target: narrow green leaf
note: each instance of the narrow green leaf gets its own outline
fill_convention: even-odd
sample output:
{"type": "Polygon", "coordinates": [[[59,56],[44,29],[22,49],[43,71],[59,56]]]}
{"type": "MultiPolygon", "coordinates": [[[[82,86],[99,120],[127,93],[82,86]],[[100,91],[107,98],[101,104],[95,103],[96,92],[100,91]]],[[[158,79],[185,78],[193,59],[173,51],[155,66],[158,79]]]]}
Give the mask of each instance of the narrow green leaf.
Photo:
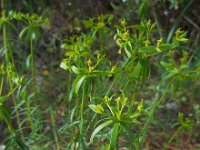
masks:
{"type": "Polygon", "coordinates": [[[15,134],[14,139],[15,141],[22,150],[29,150],[29,147],[16,135],[15,134]]]}
{"type": "Polygon", "coordinates": [[[181,38],[179,39],[177,40],[184,43],[188,41],[188,39],[186,38],[181,38]]]}
{"type": "Polygon", "coordinates": [[[82,22],[86,28],[91,28],[93,25],[93,19],[88,19],[90,20],[83,20],[82,22]]]}
{"type": "Polygon", "coordinates": [[[67,49],[69,45],[65,43],[63,44],[61,44],[61,48],[63,49],[67,49]]]}
{"type": "Polygon", "coordinates": [[[25,35],[27,31],[28,33],[28,31],[30,27],[31,26],[29,26],[25,28],[20,32],[19,37],[21,40],[25,35]]]}
{"type": "Polygon", "coordinates": [[[143,26],[139,24],[138,24],[131,26],[137,30],[144,31],[146,31],[146,28],[143,26]]]}
{"type": "Polygon", "coordinates": [[[78,68],[76,66],[72,66],[71,68],[73,73],[78,74],[80,73],[78,68]]]}
{"type": "Polygon", "coordinates": [[[9,95],[4,95],[6,96],[0,96],[0,103],[4,104],[3,103],[9,98],[9,95]]]}
{"type": "Polygon", "coordinates": [[[30,38],[33,40],[35,40],[40,37],[40,33],[38,28],[36,27],[32,27],[30,31],[29,29],[29,33],[28,33],[30,38]]]}
{"type": "Polygon", "coordinates": [[[68,68],[68,67],[65,62],[66,61],[62,61],[60,65],[61,68],[65,70],[69,69],[68,68]]]}
{"type": "Polygon", "coordinates": [[[161,44],[159,47],[161,50],[162,51],[173,49],[174,46],[172,44],[166,43],[165,44],[161,44]]]}
{"type": "Polygon", "coordinates": [[[87,105],[95,112],[96,112],[96,105],[92,104],[91,105],[87,105]]]}
{"type": "Polygon", "coordinates": [[[149,54],[157,52],[156,51],[156,47],[154,46],[145,46],[147,47],[142,47],[141,50],[146,53],[149,54]]]}
{"type": "Polygon", "coordinates": [[[130,51],[128,49],[126,45],[125,50],[125,52],[128,58],[130,58],[132,55],[130,51]]]}
{"type": "Polygon", "coordinates": [[[175,75],[173,73],[169,73],[165,75],[162,77],[162,80],[165,81],[173,77],[175,75]]]}
{"type": "Polygon", "coordinates": [[[99,114],[103,114],[104,110],[104,109],[101,104],[96,105],[92,104],[88,106],[95,112],[99,114]]]}
{"type": "Polygon", "coordinates": [[[148,65],[148,60],[147,59],[143,59],[141,63],[142,65],[142,82],[144,83],[146,79],[147,79],[150,74],[150,73],[148,65]]]}
{"type": "Polygon", "coordinates": [[[31,61],[32,55],[31,54],[29,55],[28,56],[26,60],[26,66],[29,70],[31,67],[31,61]]]}
{"type": "Polygon", "coordinates": [[[83,82],[86,78],[85,74],[84,76],[78,76],[74,81],[72,85],[73,90],[77,95],[78,93],[78,92],[83,82]]]}
{"type": "Polygon", "coordinates": [[[8,26],[10,26],[13,30],[14,28],[14,32],[15,30],[17,34],[17,29],[14,24],[8,21],[9,22],[6,22],[8,26]]]}
{"type": "Polygon", "coordinates": [[[105,127],[111,124],[112,123],[114,122],[111,120],[109,120],[99,125],[93,132],[90,138],[90,142],[92,143],[94,138],[98,132],[104,128],[105,127]]]}
{"type": "Polygon", "coordinates": [[[137,65],[136,65],[132,74],[131,73],[131,77],[133,77],[135,79],[139,79],[140,76],[142,71],[142,63],[141,65],[140,60],[137,65]]]}
{"type": "Polygon", "coordinates": [[[160,62],[160,63],[164,68],[169,70],[173,69],[173,68],[172,64],[167,63],[163,61],[160,62]]]}
{"type": "Polygon", "coordinates": [[[116,146],[117,141],[118,137],[119,125],[119,123],[114,123],[113,130],[112,128],[112,133],[110,143],[110,150],[114,150],[114,149],[116,146]]]}
{"type": "Polygon", "coordinates": [[[144,1],[143,2],[140,6],[138,10],[138,14],[139,18],[142,18],[146,16],[147,15],[148,7],[148,1],[146,0],[144,1]]]}
{"type": "Polygon", "coordinates": [[[156,46],[145,46],[147,47],[142,47],[140,50],[140,52],[144,53],[148,56],[151,56],[156,54],[159,52],[156,50],[156,46]]]}
{"type": "Polygon", "coordinates": [[[0,121],[3,120],[8,119],[6,120],[11,120],[11,113],[9,109],[5,106],[2,104],[0,104],[0,121]]]}

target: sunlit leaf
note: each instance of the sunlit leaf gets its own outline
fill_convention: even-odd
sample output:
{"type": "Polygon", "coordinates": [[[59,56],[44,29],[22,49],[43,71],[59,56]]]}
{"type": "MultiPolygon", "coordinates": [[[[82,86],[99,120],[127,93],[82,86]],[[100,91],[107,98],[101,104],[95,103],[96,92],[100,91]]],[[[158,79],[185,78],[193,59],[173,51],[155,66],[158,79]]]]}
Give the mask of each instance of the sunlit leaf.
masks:
{"type": "Polygon", "coordinates": [[[95,112],[99,114],[103,114],[104,112],[104,107],[103,109],[102,105],[98,104],[99,105],[94,105],[92,104],[88,106],[95,112]]]}
{"type": "Polygon", "coordinates": [[[116,146],[117,141],[118,137],[119,127],[119,123],[114,123],[112,130],[111,138],[110,143],[110,150],[113,150],[116,146]]]}
{"type": "Polygon", "coordinates": [[[90,138],[90,142],[93,143],[93,140],[97,133],[105,127],[111,124],[112,123],[114,122],[111,120],[109,120],[101,124],[96,128],[95,129],[92,134],[90,138]]]}
{"type": "Polygon", "coordinates": [[[78,76],[74,81],[72,85],[73,90],[77,95],[78,93],[78,92],[82,84],[86,78],[86,76],[78,76]]]}

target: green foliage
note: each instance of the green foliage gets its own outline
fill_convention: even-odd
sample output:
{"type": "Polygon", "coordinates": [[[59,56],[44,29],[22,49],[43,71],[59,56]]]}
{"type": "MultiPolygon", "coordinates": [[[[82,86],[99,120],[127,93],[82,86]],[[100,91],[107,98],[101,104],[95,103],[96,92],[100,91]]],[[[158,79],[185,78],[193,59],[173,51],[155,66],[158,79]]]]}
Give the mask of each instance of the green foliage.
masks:
{"type": "Polygon", "coordinates": [[[178,121],[172,126],[174,127],[179,126],[177,130],[176,131],[169,140],[168,143],[170,143],[179,132],[182,132],[189,129],[190,130],[191,130],[193,126],[192,125],[192,120],[188,118],[184,118],[183,113],[179,113],[178,116],[178,121]]]}
{"type": "Polygon", "coordinates": [[[197,125],[199,125],[200,123],[200,117],[199,119],[200,113],[200,105],[196,104],[193,105],[194,110],[194,114],[197,125]]]}
{"type": "MultiPolygon", "coordinates": [[[[17,119],[17,124],[16,124],[19,129],[20,133],[23,134],[23,127],[22,126],[26,119],[21,122],[20,120],[19,107],[23,113],[24,109],[22,109],[23,101],[16,100],[21,96],[25,99],[25,104],[26,111],[30,125],[31,130],[33,131],[35,130],[32,119],[31,110],[31,105],[27,95],[27,93],[33,93],[36,91],[31,91],[26,89],[27,84],[28,86],[27,78],[21,75],[21,70],[19,70],[16,62],[14,58],[15,53],[13,52],[15,51],[13,47],[15,43],[13,39],[16,37],[16,33],[18,34],[20,39],[25,38],[30,41],[31,61],[32,77],[34,78],[35,67],[34,62],[33,44],[32,41],[38,39],[40,33],[39,28],[44,25],[48,23],[48,19],[39,16],[34,14],[34,15],[19,13],[10,10],[7,16],[6,3],[2,0],[2,16],[0,19],[0,28],[2,31],[3,39],[3,44],[2,53],[3,59],[0,60],[1,65],[0,76],[1,80],[0,99],[0,121],[5,123],[10,133],[10,138],[7,142],[7,148],[11,147],[17,149],[19,148],[24,150],[29,149],[28,147],[21,139],[17,134],[18,131],[14,128],[12,123],[13,119],[17,119]],[[11,108],[8,108],[7,105],[8,103],[13,104],[15,108],[11,114],[11,108]],[[17,23],[23,26],[17,26],[16,22],[17,23]],[[8,91],[6,95],[2,94],[8,91]],[[28,25],[25,28],[24,25],[28,25]]],[[[15,40],[20,41],[19,38],[15,40]]]]}
{"type": "MultiPolygon", "coordinates": [[[[185,80],[185,77],[190,77],[194,79],[198,79],[198,69],[191,70],[189,67],[188,56],[189,56],[187,52],[183,51],[183,56],[180,60],[181,63],[178,66],[176,60],[172,57],[180,45],[187,42],[186,33],[178,29],[176,32],[172,42],[168,43],[162,39],[154,40],[153,35],[156,31],[156,24],[149,21],[141,21],[140,24],[132,25],[128,25],[125,20],[121,20],[119,24],[115,25],[116,31],[114,39],[119,47],[119,50],[115,52],[122,56],[123,60],[117,61],[109,60],[106,49],[107,43],[103,42],[103,45],[99,44],[99,49],[93,50],[95,43],[102,43],[102,32],[107,35],[107,39],[109,39],[109,32],[114,33],[110,28],[104,26],[104,24],[112,25],[104,18],[110,18],[107,16],[102,16],[97,18],[93,18],[87,21],[85,19],[83,22],[86,27],[90,29],[88,33],[78,36],[74,36],[64,41],[62,48],[66,49],[65,58],[60,65],[60,67],[75,75],[71,90],[78,95],[76,100],[81,101],[80,117],[82,124],[81,129],[82,131],[87,122],[84,123],[88,118],[82,114],[89,110],[83,106],[88,103],[89,108],[97,114],[98,120],[94,114],[94,120],[97,120],[96,126],[90,138],[90,143],[93,143],[94,137],[98,135],[102,129],[109,131],[110,139],[109,149],[114,149],[117,145],[118,138],[128,134],[131,139],[130,147],[138,148],[138,146],[143,142],[139,139],[145,136],[145,130],[150,123],[158,106],[161,104],[169,89],[171,82],[164,88],[160,99],[154,103],[153,102],[149,108],[144,108],[144,101],[137,99],[143,84],[148,82],[150,74],[150,70],[149,59],[157,54],[169,58],[161,60],[161,65],[167,70],[162,79],[165,83],[169,80],[172,81],[185,80]],[[109,96],[110,93],[118,90],[126,91],[129,86],[133,86],[132,95],[127,92],[127,98],[123,91],[120,97],[113,99],[118,94],[113,92],[113,96],[109,96]],[[128,133],[133,123],[137,128],[146,121],[144,128],[140,128],[133,136],[128,133]],[[104,80],[111,82],[107,91],[107,84],[104,80]],[[110,77],[114,78],[113,81],[109,81],[110,77]],[[91,97],[89,102],[87,97],[91,97]],[[120,82],[121,79],[125,81],[120,82]],[[82,92],[80,90],[82,86],[82,92]],[[100,29],[100,24],[102,25],[100,29]]],[[[76,108],[78,108],[78,101],[76,108]]],[[[84,128],[89,128],[90,126],[84,128]]]]}
{"type": "MultiPolygon", "coordinates": [[[[167,138],[160,137],[166,147],[187,133],[191,137],[199,124],[200,108],[197,100],[200,72],[200,65],[197,52],[189,48],[189,33],[177,28],[179,19],[183,16],[185,11],[193,3],[186,0],[164,0],[160,1],[140,0],[124,0],[118,3],[114,1],[108,2],[113,10],[113,15],[102,15],[80,21],[75,17],[73,25],[66,18],[68,27],[75,28],[78,23],[76,35],[69,28],[71,36],[67,35],[67,39],[62,39],[65,29],[59,25],[66,19],[59,16],[55,10],[50,20],[57,16],[59,27],[57,31],[57,24],[50,23],[51,30],[45,34],[46,38],[42,40],[42,29],[48,29],[49,22],[47,18],[35,14],[25,13],[23,8],[19,8],[22,12],[11,11],[7,10],[6,1],[2,0],[2,15],[0,19],[0,29],[2,33],[2,47],[0,51],[0,103],[0,128],[4,129],[0,138],[6,136],[0,145],[5,144],[7,149],[90,149],[105,149],[109,150],[120,149],[151,149],[151,137],[162,128],[162,132],[166,133],[165,137],[169,137],[168,143],[165,144],[167,138]],[[165,3],[172,12],[183,6],[184,10],[180,14],[169,32],[165,32],[157,14],[159,8],[164,8],[161,12],[167,10],[165,3]],[[47,47],[51,47],[51,43],[55,43],[57,50],[60,40],[62,40],[61,48],[57,51],[49,53],[47,47]],[[188,118],[188,112],[179,112],[178,107],[186,107],[186,103],[189,110],[193,109],[188,118]],[[175,109],[168,106],[169,101],[173,101],[178,105],[175,109]],[[126,16],[117,23],[118,17],[126,16]],[[178,116],[167,115],[178,112],[178,116]],[[167,132],[170,125],[173,132],[167,132]],[[161,115],[167,116],[159,121],[161,115]],[[58,69],[59,62],[62,69],[58,69]],[[39,48],[45,49],[39,52],[39,48]],[[167,38],[164,34],[169,33],[167,38]],[[45,41],[51,40],[49,44],[45,41]],[[47,63],[42,65],[41,61],[47,63]],[[63,55],[63,60],[59,59],[63,55]]],[[[32,5],[28,2],[23,0],[21,3],[33,11],[32,5]]],[[[60,2],[49,2],[60,6],[60,2]]],[[[44,4],[38,0],[37,4],[44,4]]],[[[62,3],[61,9],[66,3],[62,3]]],[[[38,10],[44,6],[39,6],[38,10]]]]}
{"type": "MultiPolygon", "coordinates": [[[[93,139],[95,136],[99,131],[107,126],[112,125],[111,132],[110,145],[110,149],[114,149],[116,145],[118,138],[120,135],[121,133],[123,136],[122,128],[124,128],[127,130],[129,129],[132,124],[141,125],[141,123],[139,120],[139,118],[143,115],[148,115],[148,113],[143,107],[143,99],[134,109],[130,108],[132,107],[128,101],[127,96],[126,98],[123,92],[122,92],[121,96],[115,99],[113,99],[113,96],[109,98],[110,97],[106,97],[101,100],[102,102],[102,104],[98,104],[96,105],[92,104],[88,106],[96,113],[100,114],[103,117],[101,117],[104,122],[99,125],[93,132],[90,139],[90,142],[93,142],[93,139]],[[114,103],[114,104],[111,103],[115,102],[114,103]],[[107,110],[106,108],[107,106],[107,110]]],[[[133,141],[136,139],[132,139],[133,141]]]]}

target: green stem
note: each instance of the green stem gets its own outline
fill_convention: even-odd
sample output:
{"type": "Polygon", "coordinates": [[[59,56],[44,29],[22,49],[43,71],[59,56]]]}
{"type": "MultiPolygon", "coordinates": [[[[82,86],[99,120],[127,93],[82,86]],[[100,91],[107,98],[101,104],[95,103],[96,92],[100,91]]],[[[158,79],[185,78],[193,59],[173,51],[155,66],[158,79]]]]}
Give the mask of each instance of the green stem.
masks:
{"type": "Polygon", "coordinates": [[[31,114],[30,100],[26,97],[25,101],[26,101],[27,115],[28,118],[30,123],[31,129],[34,133],[35,130],[32,119],[31,114]]]}
{"type": "Polygon", "coordinates": [[[86,90],[85,92],[86,88],[86,84],[84,81],[82,88],[82,97],[81,104],[80,115],[81,119],[80,126],[80,132],[81,140],[82,148],[85,149],[86,149],[86,147],[84,143],[84,116],[83,118],[84,114],[84,104],[85,98],[86,92],[85,94],[86,90]]]}
{"type": "Polygon", "coordinates": [[[158,101],[155,101],[153,105],[150,114],[149,112],[149,117],[144,125],[144,127],[143,127],[141,132],[139,136],[139,142],[142,146],[142,144],[144,140],[145,134],[146,134],[148,125],[150,124],[156,111],[156,108],[161,104],[165,97],[171,84],[173,81],[173,79],[169,81],[165,90],[158,101]]]}
{"type": "Polygon", "coordinates": [[[84,107],[85,93],[85,83],[84,81],[83,85],[82,89],[83,87],[82,91],[83,89],[82,95],[81,108],[81,120],[83,120],[84,107]]]}
{"type": "MultiPolygon", "coordinates": [[[[6,60],[7,67],[11,62],[13,66],[11,67],[15,68],[13,56],[12,57],[11,45],[9,41],[10,38],[9,37],[7,33],[8,33],[7,28],[6,22],[4,22],[2,29],[3,27],[3,34],[4,48],[6,60]]],[[[2,18],[6,18],[6,9],[5,0],[3,0],[1,1],[2,11],[2,18]]]]}
{"type": "Polygon", "coordinates": [[[137,93],[138,93],[139,85],[139,80],[140,79],[136,80],[135,87],[133,91],[134,92],[132,97],[131,100],[131,104],[128,109],[128,113],[131,113],[133,109],[132,104],[133,106],[133,104],[136,99],[137,93]]]}
{"type": "Polygon", "coordinates": [[[103,51],[103,40],[104,42],[102,34],[99,35],[100,43],[100,51],[103,53],[101,54],[105,53],[103,51]]]}
{"type": "Polygon", "coordinates": [[[30,46],[31,56],[31,64],[32,78],[34,84],[35,76],[35,59],[33,45],[33,41],[31,38],[30,42],[30,46]]]}
{"type": "Polygon", "coordinates": [[[14,129],[11,124],[9,120],[5,117],[5,119],[4,120],[8,127],[10,133],[13,134],[15,130],[14,129]]]}
{"type": "Polygon", "coordinates": [[[10,61],[12,65],[12,68],[15,72],[16,70],[13,54],[12,51],[12,47],[10,39],[11,39],[8,33],[7,35],[7,44],[8,54],[10,61]]]}
{"type": "Polygon", "coordinates": [[[106,97],[107,96],[110,94],[111,90],[116,83],[119,79],[122,73],[125,66],[129,61],[130,59],[129,58],[127,59],[126,60],[123,64],[121,68],[121,71],[118,73],[116,75],[112,83],[109,87],[106,93],[106,97]]]}
{"type": "Polygon", "coordinates": [[[174,134],[172,136],[167,143],[170,144],[168,143],[172,143],[171,142],[181,129],[181,127],[179,127],[178,130],[176,130],[174,134]]]}
{"type": "Polygon", "coordinates": [[[3,24],[3,37],[4,45],[5,57],[6,65],[8,66],[10,63],[9,55],[8,50],[7,42],[8,38],[7,40],[7,33],[6,26],[7,25],[3,24]]]}
{"type": "Polygon", "coordinates": [[[114,83],[115,85],[118,80],[120,76],[120,74],[117,74],[112,83],[109,87],[106,93],[106,95],[107,97],[110,93],[114,85],[114,83]]]}
{"type": "Polygon", "coordinates": [[[160,24],[156,13],[154,9],[154,7],[152,13],[157,26],[158,32],[161,39],[163,36],[162,32],[162,28],[160,24]]]}
{"type": "Polygon", "coordinates": [[[5,4],[5,0],[1,0],[2,12],[2,17],[5,17],[6,15],[5,4]]]}
{"type": "Polygon", "coordinates": [[[181,19],[181,18],[191,5],[194,1],[195,0],[190,0],[186,6],[184,8],[180,14],[176,19],[173,24],[171,30],[170,30],[166,41],[167,43],[171,41],[169,40],[171,40],[176,29],[181,19]]]}
{"type": "MultiPolygon", "coordinates": [[[[3,41],[5,52],[5,58],[7,68],[10,64],[11,62],[12,64],[12,68],[11,66],[12,71],[15,70],[14,60],[12,54],[11,47],[11,43],[10,45],[9,39],[10,39],[8,35],[6,23],[4,23],[2,29],[3,27],[3,41]]],[[[20,125],[19,112],[18,114],[17,103],[15,97],[12,97],[14,105],[16,109],[16,114],[18,126],[20,125]]],[[[2,11],[2,18],[6,18],[6,5],[5,0],[3,0],[1,1],[2,11]]],[[[12,92],[13,88],[13,84],[11,82],[10,78],[8,77],[10,89],[12,92]]],[[[7,124],[9,123],[7,120],[7,124]]],[[[10,128],[12,127],[7,126],[10,128]]]]}
{"type": "Polygon", "coordinates": [[[139,81],[141,79],[136,80],[136,82],[134,90],[133,97],[131,101],[132,104],[133,102],[136,98],[138,92],[139,86],[139,81]]]}
{"type": "Polygon", "coordinates": [[[59,145],[57,133],[55,129],[56,125],[55,127],[55,121],[53,113],[52,108],[50,108],[51,118],[52,123],[53,131],[54,136],[57,148],[57,150],[60,150],[60,145],[59,145]]]}
{"type": "MultiPolygon", "coordinates": [[[[20,119],[18,110],[16,98],[13,96],[12,97],[13,101],[15,109],[16,109],[16,113],[17,123],[19,127],[20,125],[20,119]]],[[[11,90],[13,90],[13,87],[11,87],[11,90]]]]}
{"type": "Polygon", "coordinates": [[[0,96],[2,93],[3,85],[4,81],[4,77],[2,77],[0,87],[0,96]]]}

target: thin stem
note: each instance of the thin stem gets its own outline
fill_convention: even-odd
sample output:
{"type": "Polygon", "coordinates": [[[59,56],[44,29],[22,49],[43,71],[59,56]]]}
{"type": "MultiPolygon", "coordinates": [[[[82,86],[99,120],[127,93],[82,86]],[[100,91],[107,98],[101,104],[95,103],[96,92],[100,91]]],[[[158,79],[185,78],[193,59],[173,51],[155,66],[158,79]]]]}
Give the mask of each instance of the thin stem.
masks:
{"type": "Polygon", "coordinates": [[[0,87],[0,96],[2,93],[3,85],[4,81],[4,77],[2,77],[0,87]]]}
{"type": "Polygon", "coordinates": [[[85,81],[83,84],[82,91],[83,89],[82,95],[81,108],[80,114],[81,116],[81,120],[83,120],[84,107],[85,93],[85,81]]]}
{"type": "Polygon", "coordinates": [[[170,40],[171,40],[174,33],[181,19],[181,18],[191,5],[194,1],[195,0],[190,0],[186,6],[184,8],[180,14],[176,19],[173,24],[171,30],[169,32],[166,42],[170,42],[170,40]]]}
{"type": "Polygon", "coordinates": [[[151,122],[156,111],[156,108],[161,104],[165,97],[171,84],[173,81],[173,79],[169,81],[165,90],[158,101],[155,101],[152,107],[151,111],[149,115],[149,117],[146,122],[143,128],[142,129],[142,130],[139,136],[140,140],[139,138],[139,143],[142,144],[146,133],[147,132],[147,128],[148,126],[151,122]]]}
{"type": "Polygon", "coordinates": [[[110,94],[112,87],[113,89],[114,83],[115,85],[118,80],[120,76],[120,74],[117,74],[112,83],[109,87],[106,93],[106,97],[107,96],[110,94]]]}
{"type": "Polygon", "coordinates": [[[5,4],[5,0],[1,0],[2,12],[2,17],[5,17],[6,15],[5,4]]]}
{"type": "Polygon", "coordinates": [[[53,131],[54,136],[57,148],[57,150],[60,150],[60,144],[59,146],[58,138],[55,128],[56,127],[55,124],[54,114],[53,113],[52,108],[50,108],[51,118],[52,123],[53,131]]]}
{"type": "MultiPolygon", "coordinates": [[[[3,41],[5,53],[5,59],[7,68],[10,64],[11,62],[12,64],[12,68],[11,66],[12,71],[15,70],[15,66],[14,63],[11,49],[11,45],[9,41],[10,38],[9,37],[7,33],[7,27],[5,22],[3,25],[3,41]]],[[[13,102],[16,109],[16,113],[17,121],[18,125],[20,125],[19,112],[18,114],[17,103],[15,97],[12,96],[13,102]]],[[[2,11],[2,18],[6,18],[6,5],[5,0],[3,0],[1,1],[2,11]]],[[[13,84],[11,82],[10,78],[8,77],[10,89],[12,92],[13,88],[13,84]]],[[[8,127],[10,128],[12,127],[9,127],[11,125],[8,125],[9,122],[7,120],[7,122],[8,127]]]]}
{"type": "Polygon", "coordinates": [[[131,101],[132,104],[133,102],[136,98],[138,92],[139,86],[139,81],[141,79],[139,79],[137,80],[136,81],[134,91],[133,97],[131,101]]]}
{"type": "Polygon", "coordinates": [[[27,115],[28,118],[30,123],[31,129],[34,133],[35,130],[32,119],[31,114],[30,100],[26,97],[25,101],[26,101],[27,115]]]}
{"type": "Polygon", "coordinates": [[[11,39],[9,34],[7,34],[7,45],[8,49],[7,47],[8,53],[8,54],[10,61],[12,65],[12,68],[15,72],[16,69],[13,55],[12,51],[12,47],[10,39],[11,39]]]}
{"type": "Polygon", "coordinates": [[[9,120],[5,117],[5,120],[4,120],[8,127],[10,133],[13,134],[15,130],[14,129],[11,124],[9,120]]]}
{"type": "MultiPolygon", "coordinates": [[[[12,97],[13,101],[15,109],[16,109],[16,113],[17,123],[19,127],[20,125],[20,121],[21,123],[18,110],[16,98],[13,96],[12,97]]],[[[13,88],[11,84],[11,82],[9,82],[11,87],[11,90],[13,90],[13,88]]]]}
{"type": "Polygon", "coordinates": [[[162,29],[161,31],[161,26],[158,19],[157,15],[154,9],[154,7],[152,12],[154,19],[156,22],[157,27],[160,38],[164,37],[163,36],[162,29]]]}
{"type": "Polygon", "coordinates": [[[6,26],[7,25],[3,24],[3,37],[4,45],[5,57],[6,65],[8,66],[10,62],[8,50],[8,48],[7,43],[8,45],[7,40],[8,40],[7,37],[7,33],[6,26]]]}
{"type": "Polygon", "coordinates": [[[119,79],[121,75],[122,71],[127,63],[128,63],[130,59],[129,58],[127,59],[126,60],[123,64],[121,68],[121,71],[118,73],[116,75],[112,83],[109,87],[106,93],[106,97],[107,96],[110,94],[111,90],[116,83],[119,79]]]}
{"type": "MultiPolygon", "coordinates": [[[[7,30],[6,22],[4,22],[2,29],[3,27],[3,34],[4,48],[6,60],[7,67],[11,62],[13,66],[11,66],[15,68],[13,56],[12,57],[11,45],[9,41],[10,38],[9,37],[7,30]]],[[[6,18],[6,9],[5,0],[3,0],[1,1],[2,9],[2,18],[6,18]]]]}
{"type": "Polygon", "coordinates": [[[81,104],[80,115],[81,119],[80,126],[80,133],[81,137],[80,141],[81,139],[82,148],[85,150],[86,148],[85,144],[84,143],[84,116],[83,118],[84,114],[84,104],[86,92],[86,82],[84,82],[82,88],[82,99],[81,104]]]}
{"type": "Polygon", "coordinates": [[[30,46],[31,56],[31,64],[32,78],[34,84],[35,76],[35,59],[33,45],[33,41],[31,38],[30,42],[30,46]]]}
{"type": "Polygon", "coordinates": [[[175,131],[175,132],[171,137],[167,143],[170,144],[168,143],[172,143],[171,142],[175,137],[181,129],[181,127],[179,127],[178,130],[175,131]]]}

